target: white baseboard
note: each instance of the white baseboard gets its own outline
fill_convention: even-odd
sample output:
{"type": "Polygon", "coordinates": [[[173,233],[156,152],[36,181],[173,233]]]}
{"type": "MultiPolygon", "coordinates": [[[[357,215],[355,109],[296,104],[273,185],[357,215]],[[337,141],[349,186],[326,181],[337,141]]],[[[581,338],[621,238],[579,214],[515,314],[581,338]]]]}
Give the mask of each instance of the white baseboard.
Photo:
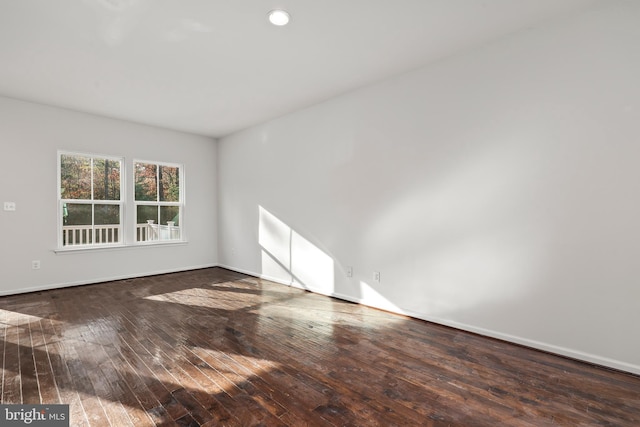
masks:
{"type": "Polygon", "coordinates": [[[255,272],[231,266],[224,264],[218,264],[217,267],[223,268],[231,271],[239,273],[248,275],[254,277],[263,279],[286,285],[291,285],[276,278],[270,278],[267,276],[258,274],[255,272]]]}
{"type": "Polygon", "coordinates": [[[575,350],[569,348],[553,345],[538,341],[520,337],[450,320],[427,315],[409,310],[390,310],[385,307],[378,307],[358,298],[352,298],[345,295],[335,294],[334,297],[380,309],[393,312],[422,320],[489,337],[558,355],[618,370],[640,375],[640,366],[575,350]]]}
{"type": "Polygon", "coordinates": [[[201,269],[204,268],[209,268],[219,266],[216,264],[205,264],[199,265],[178,268],[144,272],[125,275],[103,277],[94,279],[69,282],[56,283],[13,290],[0,290],[0,296],[12,295],[49,290],[100,283],[121,280],[164,274],[201,269]]]}
{"type": "Polygon", "coordinates": [[[640,376],[640,366],[608,358],[542,342],[520,337],[441,318],[430,316],[414,311],[399,308],[391,309],[373,304],[364,299],[338,293],[328,293],[304,287],[292,282],[264,275],[246,270],[241,270],[231,266],[219,265],[223,268],[285,285],[348,301],[426,321],[485,336],[547,352],[597,365],[635,374],[640,376]]]}

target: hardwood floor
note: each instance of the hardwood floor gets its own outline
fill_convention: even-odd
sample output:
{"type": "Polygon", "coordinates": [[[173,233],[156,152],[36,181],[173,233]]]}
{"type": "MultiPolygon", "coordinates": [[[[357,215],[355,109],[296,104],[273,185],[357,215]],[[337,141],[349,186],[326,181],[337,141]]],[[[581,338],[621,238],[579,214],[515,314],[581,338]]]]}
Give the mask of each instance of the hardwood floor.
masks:
{"type": "Polygon", "coordinates": [[[72,426],[281,426],[545,426],[640,425],[640,377],[596,367],[503,342],[294,289],[216,268],[0,298],[0,333],[2,340],[2,403],[69,403],[72,426]]]}

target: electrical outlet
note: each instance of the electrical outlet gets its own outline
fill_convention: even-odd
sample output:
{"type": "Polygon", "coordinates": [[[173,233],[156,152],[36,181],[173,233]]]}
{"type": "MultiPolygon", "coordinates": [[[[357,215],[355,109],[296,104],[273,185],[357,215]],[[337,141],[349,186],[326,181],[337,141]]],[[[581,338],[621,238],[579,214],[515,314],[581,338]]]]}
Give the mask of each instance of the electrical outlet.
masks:
{"type": "Polygon", "coordinates": [[[41,268],[41,264],[40,260],[33,260],[32,263],[32,269],[37,270],[41,268]]]}
{"type": "Polygon", "coordinates": [[[380,272],[374,272],[373,275],[373,280],[376,282],[380,282],[380,272]]]}
{"type": "Polygon", "coordinates": [[[353,277],[353,267],[351,266],[347,266],[346,269],[346,276],[350,278],[353,277]]]}
{"type": "Polygon", "coordinates": [[[16,203],[14,202],[4,202],[4,211],[15,211],[16,209],[16,203]]]}

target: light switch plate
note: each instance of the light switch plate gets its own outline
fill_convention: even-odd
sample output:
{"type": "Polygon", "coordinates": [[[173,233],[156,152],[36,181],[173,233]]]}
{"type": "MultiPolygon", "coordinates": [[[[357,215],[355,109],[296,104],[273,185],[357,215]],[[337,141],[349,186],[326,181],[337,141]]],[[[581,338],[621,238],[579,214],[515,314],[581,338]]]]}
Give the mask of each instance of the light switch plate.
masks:
{"type": "Polygon", "coordinates": [[[14,211],[16,210],[16,206],[15,202],[4,202],[4,211],[14,211]]]}

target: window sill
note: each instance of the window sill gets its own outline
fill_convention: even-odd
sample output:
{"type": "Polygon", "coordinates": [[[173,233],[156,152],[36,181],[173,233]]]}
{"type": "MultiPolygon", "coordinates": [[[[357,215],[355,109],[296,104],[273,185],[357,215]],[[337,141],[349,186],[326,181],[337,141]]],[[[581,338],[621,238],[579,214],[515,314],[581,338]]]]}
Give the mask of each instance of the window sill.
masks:
{"type": "Polygon", "coordinates": [[[87,246],[67,247],[54,249],[53,252],[57,254],[63,254],[80,253],[108,251],[130,249],[171,246],[180,246],[187,245],[189,241],[181,240],[174,240],[176,241],[154,242],[148,242],[133,244],[105,245],[87,246]]]}

